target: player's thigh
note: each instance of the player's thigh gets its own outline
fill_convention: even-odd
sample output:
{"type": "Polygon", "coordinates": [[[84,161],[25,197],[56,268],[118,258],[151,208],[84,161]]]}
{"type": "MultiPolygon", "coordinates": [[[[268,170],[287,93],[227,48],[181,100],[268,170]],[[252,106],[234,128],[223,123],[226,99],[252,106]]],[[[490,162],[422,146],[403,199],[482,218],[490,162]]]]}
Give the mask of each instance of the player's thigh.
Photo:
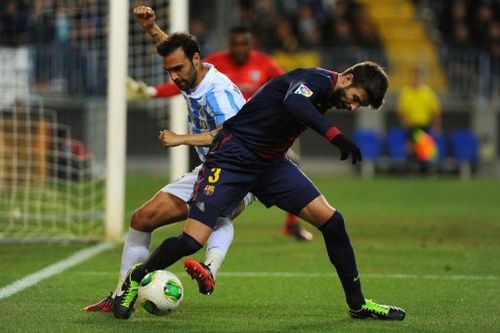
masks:
{"type": "Polygon", "coordinates": [[[183,220],[187,217],[187,202],[192,195],[194,185],[198,176],[201,165],[190,172],[173,181],[161,189],[154,197],[135,212],[132,221],[132,225],[136,230],[151,231],[161,226],[183,220]]]}
{"type": "Polygon", "coordinates": [[[201,169],[202,165],[199,165],[190,172],[185,174],[179,178],[173,181],[161,189],[161,193],[162,192],[168,193],[174,196],[187,203],[193,195],[193,189],[198,177],[200,169],[201,169]]]}
{"type": "Polygon", "coordinates": [[[184,220],[187,216],[188,211],[186,202],[169,193],[159,191],[148,201],[135,211],[132,218],[131,225],[134,229],[142,231],[152,231],[161,226],[184,220]]]}
{"type": "Polygon", "coordinates": [[[280,163],[269,169],[266,175],[259,180],[259,185],[253,192],[262,203],[267,207],[274,205],[294,215],[298,215],[302,209],[315,199],[320,196],[320,192],[312,182],[295,164],[284,158],[280,163]]]}

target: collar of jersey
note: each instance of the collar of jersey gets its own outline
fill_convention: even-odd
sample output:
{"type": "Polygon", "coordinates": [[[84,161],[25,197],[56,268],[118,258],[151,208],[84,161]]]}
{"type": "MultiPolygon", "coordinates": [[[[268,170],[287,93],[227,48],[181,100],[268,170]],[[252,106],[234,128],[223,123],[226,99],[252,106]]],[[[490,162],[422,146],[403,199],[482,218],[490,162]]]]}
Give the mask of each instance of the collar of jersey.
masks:
{"type": "Polygon", "coordinates": [[[207,63],[203,63],[204,67],[208,69],[208,71],[203,79],[194,89],[189,91],[190,92],[183,92],[186,96],[193,97],[200,97],[207,92],[210,86],[210,84],[212,80],[212,76],[215,75],[216,70],[214,66],[211,64],[207,63]]]}

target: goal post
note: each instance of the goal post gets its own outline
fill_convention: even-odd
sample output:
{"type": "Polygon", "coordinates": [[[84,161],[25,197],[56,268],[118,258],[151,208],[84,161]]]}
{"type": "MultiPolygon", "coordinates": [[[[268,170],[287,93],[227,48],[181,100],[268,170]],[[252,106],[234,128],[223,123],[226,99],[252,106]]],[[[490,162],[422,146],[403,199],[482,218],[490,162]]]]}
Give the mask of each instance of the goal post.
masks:
{"type": "Polygon", "coordinates": [[[129,8],[128,1],[116,0],[111,0],[109,14],[108,65],[107,110],[107,151],[106,174],[106,208],[105,235],[107,241],[117,241],[121,239],[123,231],[124,215],[126,155],[126,120],[127,116],[126,89],[128,42],[128,26],[129,8]]]}
{"type": "MultiPolygon", "coordinates": [[[[188,171],[189,163],[189,147],[182,145],[171,149],[170,156],[170,179],[173,180],[179,178],[188,171]]],[[[179,95],[173,98],[171,102],[170,117],[170,124],[171,130],[177,133],[187,133],[186,112],[187,108],[183,97],[179,95]]],[[[170,32],[183,31],[187,31],[188,27],[188,13],[189,1],[181,0],[171,0],[171,12],[170,14],[171,20],[170,32]]]]}

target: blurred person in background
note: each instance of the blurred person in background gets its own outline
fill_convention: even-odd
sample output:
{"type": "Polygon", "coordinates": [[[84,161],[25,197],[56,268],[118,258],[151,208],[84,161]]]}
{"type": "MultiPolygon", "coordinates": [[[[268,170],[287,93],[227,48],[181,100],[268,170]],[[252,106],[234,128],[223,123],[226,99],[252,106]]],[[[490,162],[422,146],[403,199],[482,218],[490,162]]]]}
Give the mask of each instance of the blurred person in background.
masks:
{"type": "MultiPolygon", "coordinates": [[[[214,65],[216,69],[228,76],[231,81],[237,85],[247,100],[264,84],[271,79],[284,73],[284,70],[268,55],[264,53],[253,49],[253,37],[251,32],[248,28],[241,26],[235,26],[229,30],[228,39],[229,50],[215,52],[207,56],[204,61],[214,65]]],[[[138,83],[129,79],[129,97],[134,98],[167,98],[179,94],[181,90],[172,82],[167,82],[150,88],[143,83],[138,83]]],[[[308,241],[313,239],[313,235],[299,224],[298,218],[292,214],[288,214],[283,227],[283,234],[292,236],[299,240],[304,240],[308,241]]],[[[296,163],[300,162],[298,156],[290,150],[288,157],[296,163]]]]}
{"type": "Polygon", "coordinates": [[[302,45],[306,47],[316,47],[320,46],[321,42],[321,31],[319,21],[310,5],[306,3],[304,3],[299,6],[296,21],[297,31],[299,39],[302,45]]]}
{"type": "Polygon", "coordinates": [[[436,145],[430,134],[440,135],[441,131],[441,109],[439,100],[433,89],[429,86],[423,83],[423,76],[420,68],[414,68],[411,73],[410,82],[401,88],[397,103],[397,112],[400,123],[407,133],[407,142],[408,152],[411,159],[417,159],[422,173],[428,172],[431,160],[436,156],[422,156],[418,154],[419,149],[419,145],[423,141],[434,146],[435,150],[436,145]]]}
{"type": "Polygon", "coordinates": [[[12,0],[4,2],[0,2],[0,45],[14,47],[26,44],[28,40],[28,15],[27,7],[23,1],[15,1],[12,0]]]}

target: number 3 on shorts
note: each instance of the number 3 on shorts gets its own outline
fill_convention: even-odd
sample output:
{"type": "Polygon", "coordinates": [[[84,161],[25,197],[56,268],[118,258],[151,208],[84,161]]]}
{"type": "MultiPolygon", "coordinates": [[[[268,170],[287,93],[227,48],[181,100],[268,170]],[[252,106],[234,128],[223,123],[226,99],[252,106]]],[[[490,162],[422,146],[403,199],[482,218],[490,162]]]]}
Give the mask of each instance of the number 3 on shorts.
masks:
{"type": "Polygon", "coordinates": [[[212,168],[211,171],[211,173],[208,178],[208,182],[212,184],[216,183],[219,179],[220,174],[221,172],[221,168],[212,168]]]}

